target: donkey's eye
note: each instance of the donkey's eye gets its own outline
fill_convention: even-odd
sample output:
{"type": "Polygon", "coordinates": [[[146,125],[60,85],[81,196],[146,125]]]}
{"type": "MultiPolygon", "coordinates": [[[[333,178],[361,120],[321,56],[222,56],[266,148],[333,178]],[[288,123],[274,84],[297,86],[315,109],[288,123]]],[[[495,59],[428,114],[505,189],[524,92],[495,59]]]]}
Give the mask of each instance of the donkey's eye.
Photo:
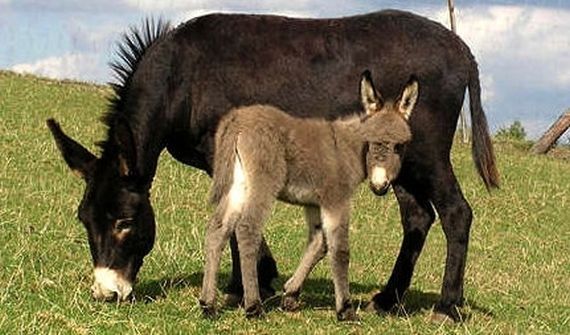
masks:
{"type": "Polygon", "coordinates": [[[115,229],[119,231],[126,231],[130,230],[133,227],[134,221],[132,217],[130,218],[125,218],[116,220],[115,225],[115,229]]]}

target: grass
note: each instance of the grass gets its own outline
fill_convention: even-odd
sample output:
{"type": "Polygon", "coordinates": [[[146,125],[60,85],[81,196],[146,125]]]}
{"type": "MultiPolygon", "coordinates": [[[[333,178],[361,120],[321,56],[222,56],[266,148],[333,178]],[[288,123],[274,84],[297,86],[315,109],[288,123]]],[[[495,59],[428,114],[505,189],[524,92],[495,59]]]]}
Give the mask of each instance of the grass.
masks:
{"type": "MultiPolygon", "coordinates": [[[[97,118],[106,110],[107,87],[68,82],[60,82],[0,72],[0,243],[0,334],[99,333],[131,333],[138,334],[187,333],[327,334],[332,333],[462,333],[477,334],[500,333],[570,333],[570,163],[563,159],[529,155],[518,147],[504,142],[495,146],[504,184],[500,191],[487,193],[474,171],[469,148],[458,144],[453,151],[455,170],[475,214],[471,237],[465,285],[466,309],[472,317],[462,325],[435,324],[429,321],[431,307],[438,299],[444,267],[445,245],[442,231],[438,223],[434,226],[418,263],[412,285],[400,315],[377,315],[360,312],[363,321],[357,324],[342,324],[335,321],[332,283],[327,262],[323,262],[313,272],[302,296],[305,306],[300,312],[288,314],[278,310],[278,298],[267,303],[268,313],[264,319],[247,321],[242,310],[225,310],[217,321],[203,320],[197,302],[201,282],[203,229],[210,212],[206,197],[210,181],[203,173],[176,162],[166,154],[162,155],[152,192],[158,227],[158,236],[154,250],[147,258],[135,288],[136,302],[119,304],[93,302],[89,294],[92,272],[84,227],[76,220],[76,208],[83,192],[83,182],[68,171],[45,127],[45,119],[52,116],[61,121],[65,131],[95,151],[94,142],[103,138],[104,128],[97,118]]],[[[392,194],[378,200],[364,186],[354,199],[351,229],[352,252],[350,277],[353,296],[358,303],[368,300],[388,278],[401,241],[398,207],[392,194]]],[[[291,275],[300,257],[305,240],[305,229],[301,211],[295,207],[278,204],[267,227],[266,236],[278,261],[280,273],[278,288],[291,275]]],[[[227,279],[230,268],[227,254],[222,267],[222,285],[227,279]]]]}

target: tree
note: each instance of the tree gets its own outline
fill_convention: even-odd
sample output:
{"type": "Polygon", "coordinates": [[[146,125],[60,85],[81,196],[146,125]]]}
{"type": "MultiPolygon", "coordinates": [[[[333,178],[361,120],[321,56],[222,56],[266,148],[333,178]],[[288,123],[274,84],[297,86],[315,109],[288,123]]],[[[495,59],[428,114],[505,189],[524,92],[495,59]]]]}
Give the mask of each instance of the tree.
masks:
{"type": "Polygon", "coordinates": [[[511,141],[525,141],[527,135],[525,130],[520,121],[516,120],[507,128],[500,128],[497,132],[495,136],[497,139],[511,141]]]}

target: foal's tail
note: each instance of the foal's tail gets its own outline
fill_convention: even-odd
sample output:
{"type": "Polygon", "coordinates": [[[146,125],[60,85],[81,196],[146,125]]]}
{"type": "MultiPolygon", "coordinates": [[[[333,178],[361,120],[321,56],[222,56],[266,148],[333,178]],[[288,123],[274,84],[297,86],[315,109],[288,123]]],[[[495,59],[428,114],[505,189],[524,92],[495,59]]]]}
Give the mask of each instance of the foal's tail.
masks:
{"type": "Polygon", "coordinates": [[[493,145],[489,133],[487,120],[481,105],[481,93],[479,77],[479,73],[476,61],[472,57],[468,85],[469,93],[470,107],[472,123],[472,154],[477,170],[483,181],[487,189],[499,187],[500,179],[495,160],[493,145]]]}
{"type": "Polygon", "coordinates": [[[213,174],[213,181],[209,197],[210,203],[216,205],[220,202],[223,196],[229,192],[233,179],[233,170],[237,154],[236,148],[238,133],[230,127],[234,115],[230,113],[220,121],[215,137],[215,148],[213,174]]]}

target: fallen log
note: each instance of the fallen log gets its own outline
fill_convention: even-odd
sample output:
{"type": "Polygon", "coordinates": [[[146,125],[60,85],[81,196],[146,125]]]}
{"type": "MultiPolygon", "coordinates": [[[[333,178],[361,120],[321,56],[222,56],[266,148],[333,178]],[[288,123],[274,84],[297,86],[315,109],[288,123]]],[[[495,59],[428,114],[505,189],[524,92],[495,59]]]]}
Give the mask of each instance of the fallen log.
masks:
{"type": "Polygon", "coordinates": [[[557,121],[552,124],[551,126],[533,146],[532,145],[531,152],[534,154],[545,154],[555,145],[557,140],[562,136],[570,126],[570,109],[569,109],[559,117],[557,121]]]}

